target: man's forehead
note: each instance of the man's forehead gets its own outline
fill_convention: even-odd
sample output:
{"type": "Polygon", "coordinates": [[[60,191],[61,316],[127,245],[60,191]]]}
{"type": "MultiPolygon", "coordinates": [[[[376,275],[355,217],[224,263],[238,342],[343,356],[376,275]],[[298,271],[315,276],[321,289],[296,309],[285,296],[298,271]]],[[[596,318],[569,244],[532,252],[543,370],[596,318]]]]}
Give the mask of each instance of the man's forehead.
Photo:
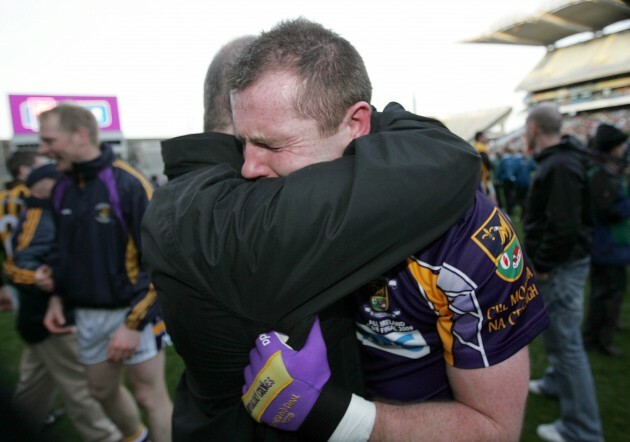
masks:
{"type": "Polygon", "coordinates": [[[55,114],[49,114],[51,115],[47,115],[42,118],[40,118],[40,130],[54,130],[58,129],[59,124],[59,116],[55,114]]]}
{"type": "Polygon", "coordinates": [[[234,93],[232,96],[232,106],[233,122],[237,131],[242,131],[247,126],[248,135],[254,136],[256,132],[265,133],[272,132],[288,118],[299,118],[293,107],[293,103],[287,99],[283,88],[268,88],[265,90],[249,88],[241,92],[234,93]]]}
{"type": "Polygon", "coordinates": [[[238,98],[238,102],[245,103],[248,105],[265,104],[271,99],[277,104],[293,105],[299,81],[299,79],[294,73],[286,71],[272,71],[264,74],[251,84],[241,91],[231,91],[232,104],[234,104],[234,100],[238,98]]]}

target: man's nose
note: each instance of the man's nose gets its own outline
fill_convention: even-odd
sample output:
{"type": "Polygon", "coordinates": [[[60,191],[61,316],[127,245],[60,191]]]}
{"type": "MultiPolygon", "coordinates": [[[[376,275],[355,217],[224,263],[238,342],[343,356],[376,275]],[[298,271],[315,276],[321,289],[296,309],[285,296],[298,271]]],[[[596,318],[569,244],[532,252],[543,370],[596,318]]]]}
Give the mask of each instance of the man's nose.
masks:
{"type": "Polygon", "coordinates": [[[244,163],[241,172],[243,177],[250,179],[273,177],[277,176],[269,166],[268,161],[271,154],[268,150],[257,146],[251,143],[247,142],[244,147],[243,156],[244,154],[244,163]]]}

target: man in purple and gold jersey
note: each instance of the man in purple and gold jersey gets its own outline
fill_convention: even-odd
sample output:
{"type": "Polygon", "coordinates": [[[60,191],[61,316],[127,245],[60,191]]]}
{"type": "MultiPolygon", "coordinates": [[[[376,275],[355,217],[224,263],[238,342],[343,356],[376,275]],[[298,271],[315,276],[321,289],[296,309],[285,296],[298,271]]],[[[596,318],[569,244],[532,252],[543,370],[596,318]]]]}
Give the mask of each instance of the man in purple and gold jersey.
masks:
{"type": "MultiPolygon", "coordinates": [[[[528,343],[548,325],[547,314],[536,288],[533,272],[511,224],[489,199],[478,191],[471,208],[438,239],[352,294],[357,302],[355,316],[370,402],[355,395],[344,403],[346,393],[330,388],[330,372],[318,321],[299,352],[285,345],[277,333],[260,334],[245,373],[246,383],[242,393],[246,410],[256,419],[276,428],[299,432],[304,421],[330,421],[329,409],[347,403],[329,440],[422,440],[441,441],[464,440],[518,440],[522,428],[529,376],[528,343]]],[[[303,20],[282,23],[258,38],[233,66],[232,110],[235,132],[244,144],[243,176],[250,179],[290,176],[296,170],[341,157],[346,146],[373,131],[369,104],[360,101],[342,109],[340,122],[329,128],[326,116],[333,111],[319,113],[310,108],[312,72],[321,66],[309,66],[313,47],[332,46],[340,37],[316,24],[303,20]]],[[[325,439],[331,434],[317,434],[316,429],[308,437],[325,439]]],[[[427,189],[408,189],[420,194],[427,189]]],[[[332,48],[326,55],[335,57],[332,48]]]]}
{"type": "MultiPolygon", "coordinates": [[[[355,396],[330,440],[400,440],[421,437],[434,441],[449,441],[466,433],[465,440],[518,440],[523,420],[529,374],[527,345],[548,326],[549,320],[535,282],[534,272],[507,217],[479,191],[473,206],[461,220],[436,241],[353,293],[357,308],[355,315],[367,395],[375,404],[376,415],[373,425],[364,417],[370,414],[370,406],[355,396]]],[[[251,391],[269,376],[278,384],[287,380],[276,378],[261,366],[271,360],[269,352],[281,351],[285,360],[314,350],[305,346],[299,353],[277,344],[266,349],[260,343],[246,372],[245,405],[251,404],[251,391]]],[[[312,378],[296,376],[292,374],[284,395],[307,397],[294,381],[301,381],[313,386],[312,378]]],[[[286,407],[287,402],[264,401],[263,395],[257,398],[276,418],[286,407]]],[[[271,425],[274,419],[264,411],[257,415],[254,409],[251,416],[271,425]]],[[[325,359],[310,358],[304,365],[326,365],[325,359]]],[[[277,428],[293,429],[276,423],[277,428]]],[[[274,332],[260,336],[274,337],[274,332]]]]}

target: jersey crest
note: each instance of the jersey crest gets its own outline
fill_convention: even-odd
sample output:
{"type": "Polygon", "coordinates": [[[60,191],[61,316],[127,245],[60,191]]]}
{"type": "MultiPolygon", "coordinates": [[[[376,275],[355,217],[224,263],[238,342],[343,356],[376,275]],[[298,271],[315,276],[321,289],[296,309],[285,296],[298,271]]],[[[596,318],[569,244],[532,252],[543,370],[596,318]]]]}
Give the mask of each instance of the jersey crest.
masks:
{"type": "Polygon", "coordinates": [[[523,269],[523,254],[521,246],[516,234],[513,228],[503,213],[495,208],[490,216],[479,229],[475,232],[471,238],[484,252],[492,261],[497,268],[496,273],[501,279],[510,282],[517,280],[521,276],[523,269]]]}
{"type": "Polygon", "coordinates": [[[365,289],[369,294],[370,305],[374,311],[383,312],[389,310],[389,298],[388,287],[387,282],[383,280],[377,281],[372,281],[366,284],[365,289]]]}

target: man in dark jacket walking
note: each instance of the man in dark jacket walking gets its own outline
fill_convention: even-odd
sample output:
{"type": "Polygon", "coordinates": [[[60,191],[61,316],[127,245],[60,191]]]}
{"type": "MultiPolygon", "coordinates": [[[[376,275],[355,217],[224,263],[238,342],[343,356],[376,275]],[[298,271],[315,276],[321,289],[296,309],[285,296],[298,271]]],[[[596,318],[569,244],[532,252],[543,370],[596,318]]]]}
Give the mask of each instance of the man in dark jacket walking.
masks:
{"type": "Polygon", "coordinates": [[[575,138],[560,135],[562,116],[556,105],[547,102],[537,105],[530,113],[526,122],[526,136],[529,149],[533,151],[538,167],[528,199],[526,215],[524,219],[525,248],[534,266],[540,291],[547,307],[551,324],[542,336],[550,366],[542,379],[530,381],[530,392],[559,396],[561,407],[561,417],[555,423],[539,425],[537,431],[541,438],[548,441],[599,441],[603,439],[595,388],[588,360],[583,345],[581,331],[584,289],[589,270],[591,242],[591,218],[587,180],[588,154],[575,138]]]}

